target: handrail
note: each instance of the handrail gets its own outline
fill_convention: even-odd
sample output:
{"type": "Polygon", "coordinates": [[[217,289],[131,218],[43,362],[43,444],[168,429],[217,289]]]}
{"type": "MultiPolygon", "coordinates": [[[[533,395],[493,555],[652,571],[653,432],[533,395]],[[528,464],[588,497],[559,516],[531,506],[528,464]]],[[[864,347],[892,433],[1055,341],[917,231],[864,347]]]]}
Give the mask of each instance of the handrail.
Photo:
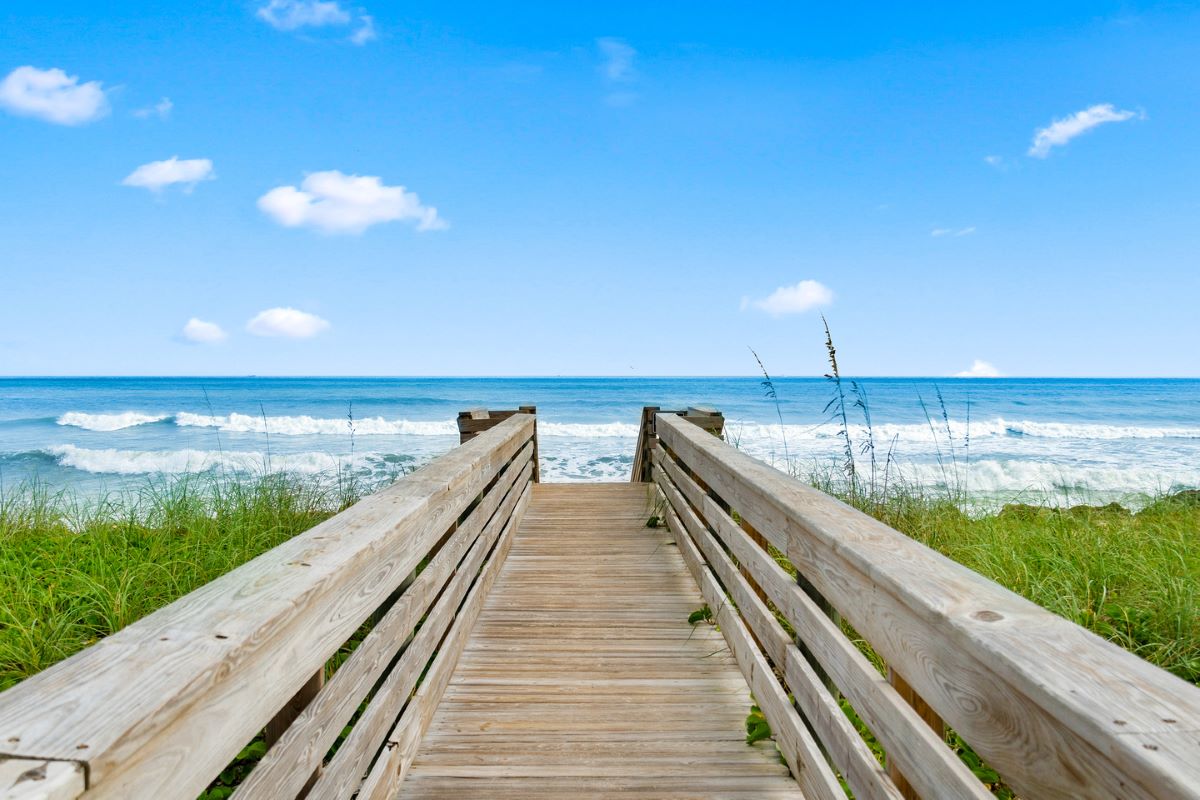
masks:
{"type": "Polygon", "coordinates": [[[666,520],[802,787],[813,797],[840,797],[833,769],[841,773],[857,797],[985,798],[991,795],[928,724],[933,714],[908,704],[916,698],[926,703],[1023,797],[1200,798],[1200,689],[1011,592],[862,513],[758,461],[669,413],[656,415],[653,476],[667,500],[666,520]],[[889,683],[825,611],[831,605],[903,681],[889,683]],[[887,753],[890,770],[884,772],[837,705],[847,701],[887,753]],[[775,561],[766,544],[781,552],[799,572],[798,583],[775,561]],[[778,624],[775,611],[796,631],[795,639],[778,624]]]}
{"type": "Polygon", "coordinates": [[[276,741],[237,793],[238,798],[311,796],[315,797],[384,796],[375,790],[403,774],[505,553],[530,495],[535,441],[534,417],[518,413],[387,488],[77,654],[0,694],[0,796],[76,798],[86,789],[88,798],[195,798],[260,730],[275,728],[276,741]],[[326,664],[353,637],[362,637],[352,655],[323,683],[326,664]],[[367,706],[324,770],[321,762],[363,702],[367,706]],[[375,764],[360,792],[361,779],[374,758],[375,764]]]}
{"type": "Polygon", "coordinates": [[[670,414],[686,419],[717,437],[723,436],[725,420],[721,412],[708,407],[692,406],[680,411],[663,411],[657,406],[647,406],[642,410],[638,437],[635,449],[630,481],[634,483],[642,483],[651,481],[651,452],[657,437],[655,430],[655,419],[660,414],[670,414]]]}

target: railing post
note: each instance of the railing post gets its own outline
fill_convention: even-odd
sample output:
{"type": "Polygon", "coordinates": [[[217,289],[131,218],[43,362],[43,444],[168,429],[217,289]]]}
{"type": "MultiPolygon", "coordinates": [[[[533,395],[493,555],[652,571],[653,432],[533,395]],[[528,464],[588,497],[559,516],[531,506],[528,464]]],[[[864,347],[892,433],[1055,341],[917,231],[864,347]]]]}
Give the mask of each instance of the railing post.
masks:
{"type": "Polygon", "coordinates": [[[538,439],[536,413],[536,406],[530,405],[518,406],[518,412],[534,416],[534,431],[532,439],[533,444],[532,461],[533,466],[532,479],[534,483],[540,483],[540,466],[538,446],[538,439]]]}
{"type": "Polygon", "coordinates": [[[642,411],[637,444],[635,449],[633,465],[630,480],[635,483],[642,483],[649,482],[651,478],[651,461],[650,454],[656,437],[654,429],[654,419],[659,410],[659,406],[645,406],[642,411]]]}
{"type": "MultiPolygon", "coordinates": [[[[276,743],[325,686],[325,672],[323,666],[305,682],[296,693],[265,726],[265,742],[268,749],[276,743]]],[[[315,783],[322,771],[319,764],[313,771],[299,796],[304,796],[315,783]]]]}
{"type": "Polygon", "coordinates": [[[478,435],[516,414],[527,414],[534,416],[533,451],[532,455],[533,465],[533,482],[540,482],[540,466],[538,454],[538,440],[536,418],[536,406],[524,405],[515,410],[492,410],[477,408],[459,412],[457,419],[457,423],[460,434],[460,444],[464,444],[478,435]]]}
{"type": "Polygon", "coordinates": [[[659,413],[675,414],[695,424],[719,438],[723,438],[724,418],[720,411],[707,406],[689,406],[686,410],[676,411],[663,411],[657,406],[647,406],[643,408],[637,444],[635,450],[633,467],[631,471],[631,482],[650,482],[652,478],[652,464],[651,453],[657,438],[655,427],[655,418],[659,413]]]}
{"type": "MultiPolygon", "coordinates": [[[[913,707],[922,720],[941,737],[945,737],[945,723],[941,718],[892,667],[888,665],[888,680],[903,700],[913,707]]],[[[903,773],[904,765],[896,763],[892,755],[888,752],[886,759],[888,773],[905,800],[920,800],[920,796],[909,783],[903,773]]]]}

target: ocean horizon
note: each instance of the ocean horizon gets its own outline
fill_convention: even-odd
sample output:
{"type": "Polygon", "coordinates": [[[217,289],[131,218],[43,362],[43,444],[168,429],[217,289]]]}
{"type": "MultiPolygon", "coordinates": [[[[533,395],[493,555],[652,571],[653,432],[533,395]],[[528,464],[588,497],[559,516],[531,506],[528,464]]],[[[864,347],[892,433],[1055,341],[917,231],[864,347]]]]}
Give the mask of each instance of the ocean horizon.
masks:
{"type": "MultiPolygon", "coordinates": [[[[628,479],[641,407],[714,406],[726,415],[728,440],[752,455],[802,476],[835,469],[845,453],[839,426],[825,409],[835,387],[822,377],[777,377],[774,382],[779,405],[765,396],[761,376],[636,377],[149,377],[143,376],[75,377],[0,377],[0,481],[8,487],[31,481],[88,495],[139,487],[150,477],[221,471],[256,473],[268,470],[314,475],[351,474],[368,482],[383,482],[457,445],[456,414],[463,409],[537,405],[544,481],[608,481],[628,479]]],[[[863,465],[870,457],[862,448],[872,438],[880,465],[891,453],[892,478],[933,491],[955,488],[983,505],[1017,501],[1063,504],[1116,501],[1135,506],[1152,497],[1200,485],[1200,378],[946,378],[868,377],[843,380],[847,392],[852,381],[864,390],[871,421],[848,399],[850,441],[863,465]]]]}

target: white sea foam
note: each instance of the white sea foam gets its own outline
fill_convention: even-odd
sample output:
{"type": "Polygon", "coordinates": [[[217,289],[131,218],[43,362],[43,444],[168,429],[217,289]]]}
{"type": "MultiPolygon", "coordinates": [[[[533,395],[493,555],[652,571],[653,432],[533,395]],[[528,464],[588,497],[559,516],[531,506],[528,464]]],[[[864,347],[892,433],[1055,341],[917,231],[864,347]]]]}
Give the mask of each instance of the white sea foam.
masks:
{"type": "MultiPolygon", "coordinates": [[[[1137,439],[1200,439],[1200,427],[1172,426],[1123,426],[1100,424],[997,419],[965,421],[957,420],[900,424],[888,423],[874,425],[875,442],[945,442],[951,437],[957,441],[1009,438],[1104,440],[1137,439]]],[[[182,427],[209,427],[225,432],[262,433],[291,436],[316,435],[350,436],[349,422],[345,417],[327,418],[299,415],[265,416],[249,414],[208,415],[181,411],[173,416],[175,424],[182,427]]],[[[786,437],[789,442],[836,439],[840,428],[832,423],[783,425],[731,419],[725,425],[730,438],[744,442],[771,442],[786,437]]],[[[425,420],[389,419],[377,416],[354,419],[355,436],[457,436],[456,420],[425,420]]],[[[585,439],[637,438],[638,424],[622,422],[570,423],[539,420],[539,436],[585,439]]],[[[57,424],[107,432],[163,421],[172,417],[132,411],[103,414],[70,411],[57,418],[57,424]]],[[[863,441],[868,433],[864,425],[849,425],[849,432],[853,440],[863,441]]]]}
{"type": "MultiPolygon", "coordinates": [[[[1165,469],[1159,466],[1122,464],[1064,464],[1042,460],[982,458],[961,469],[961,488],[975,496],[1012,498],[1023,495],[1061,502],[1077,502],[1102,495],[1117,500],[1123,495],[1154,494],[1200,485],[1200,469],[1165,469]]],[[[401,457],[377,452],[357,453],[351,456],[322,452],[271,453],[269,464],[265,452],[248,451],[184,449],[159,451],[85,448],[67,444],[47,449],[60,465],[96,474],[123,475],[201,472],[217,468],[249,472],[281,471],[305,474],[331,474],[339,470],[364,470],[376,475],[394,471],[401,457]]],[[[583,445],[563,449],[543,448],[542,475],[548,481],[626,480],[633,455],[621,447],[598,449],[583,445]]],[[[951,465],[908,460],[892,467],[900,480],[928,488],[957,482],[951,465]]]]}
{"type": "MultiPolygon", "coordinates": [[[[223,416],[213,416],[181,412],[175,415],[175,424],[184,427],[212,427],[224,432],[267,433],[273,435],[334,435],[348,437],[351,432],[349,420],[345,418],[319,418],[306,415],[286,416],[259,416],[235,413],[223,416]]],[[[390,420],[378,416],[353,419],[353,432],[355,436],[398,435],[429,436],[457,436],[458,432],[455,420],[426,421],[413,421],[404,419],[390,420]]]]}
{"type": "Polygon", "coordinates": [[[168,419],[168,415],[154,415],[131,411],[117,413],[99,414],[72,411],[64,414],[56,420],[58,425],[76,427],[92,431],[109,432],[151,423],[159,422],[168,419]]]}
{"type": "Polygon", "coordinates": [[[622,423],[570,423],[538,422],[538,436],[583,438],[587,439],[600,438],[623,438],[636,439],[639,432],[638,424],[622,423]]]}
{"type": "MultiPolygon", "coordinates": [[[[970,469],[964,466],[968,426],[961,420],[875,425],[873,433],[881,463],[884,449],[895,454],[901,479],[932,488],[945,484],[953,468],[951,452],[959,454],[962,480],[950,479],[972,495],[994,499],[1031,495],[1055,502],[1077,502],[1075,498],[1151,494],[1200,485],[1200,427],[1161,425],[1115,425],[1063,421],[1051,422],[996,417],[970,421],[970,469]]],[[[383,477],[394,471],[398,461],[422,463],[457,444],[457,425],[454,419],[414,420],[377,416],[354,419],[355,437],[401,437],[385,444],[378,438],[351,457],[329,452],[347,446],[350,432],[347,418],[292,415],[263,416],[237,413],[211,416],[183,411],[172,416],[126,411],[108,414],[69,412],[56,419],[59,425],[107,433],[172,419],[178,427],[281,437],[280,447],[273,446],[268,468],[264,445],[251,444],[246,452],[236,449],[247,441],[234,436],[222,441],[233,449],[151,449],[166,430],[157,430],[145,445],[134,445],[126,433],[110,442],[126,448],[88,448],[66,443],[46,450],[60,465],[96,474],[125,475],[198,472],[217,468],[258,473],[270,469],[317,475],[347,468],[383,477]],[[312,436],[320,441],[291,445],[304,452],[288,453],[287,437],[312,436]]],[[[538,423],[543,476],[550,481],[625,480],[628,476],[639,425],[628,422],[562,422],[542,417],[538,423]]],[[[780,465],[785,452],[794,465],[829,466],[844,449],[837,426],[828,423],[780,425],[731,419],[726,424],[727,438],[744,452],[780,465]]],[[[866,428],[857,424],[848,428],[856,454],[866,438],[866,428]]]]}
{"type": "MultiPolygon", "coordinates": [[[[349,436],[350,430],[348,418],[322,418],[305,415],[289,416],[260,416],[236,413],[217,416],[181,412],[175,415],[175,423],[182,427],[210,427],[226,432],[265,433],[276,435],[326,435],[349,436]]],[[[456,420],[430,420],[387,419],[380,417],[355,418],[353,424],[355,436],[395,435],[422,436],[458,436],[456,420]]],[[[539,425],[539,436],[585,438],[636,438],[639,430],[636,424],[614,422],[610,423],[559,423],[541,421],[539,425]]]]}
{"type": "Polygon", "coordinates": [[[161,473],[173,474],[194,473],[217,468],[251,472],[275,471],[316,474],[351,468],[357,469],[381,466],[383,462],[382,454],[360,453],[352,457],[320,452],[274,453],[269,456],[262,452],[234,451],[218,451],[191,449],[153,451],[82,448],[70,444],[52,447],[47,450],[61,465],[96,474],[131,475],[161,473]]]}
{"type": "MultiPolygon", "coordinates": [[[[889,442],[894,439],[907,442],[946,443],[950,437],[961,444],[969,437],[972,441],[1008,437],[1096,440],[1142,439],[1200,439],[1200,428],[1164,426],[1119,426],[1085,423],[1042,422],[1027,420],[1008,421],[1000,417],[987,420],[972,420],[970,424],[957,420],[928,422],[904,424],[876,424],[873,433],[876,443],[889,442]]],[[[732,420],[727,422],[726,429],[731,439],[778,440],[784,435],[790,441],[837,438],[841,427],[831,423],[804,425],[778,425],[732,420]]],[[[868,432],[864,425],[849,425],[848,430],[853,441],[864,441],[868,432]]]]}
{"type": "MultiPolygon", "coordinates": [[[[1006,460],[985,459],[971,462],[968,468],[961,468],[963,488],[969,493],[987,495],[1031,493],[1057,495],[1106,493],[1155,494],[1200,486],[1200,469],[1167,470],[1149,466],[1081,466],[1020,459],[1006,460]]],[[[938,465],[926,462],[902,464],[898,469],[904,479],[922,487],[941,486],[955,481],[953,469],[949,466],[944,469],[938,465]]]]}

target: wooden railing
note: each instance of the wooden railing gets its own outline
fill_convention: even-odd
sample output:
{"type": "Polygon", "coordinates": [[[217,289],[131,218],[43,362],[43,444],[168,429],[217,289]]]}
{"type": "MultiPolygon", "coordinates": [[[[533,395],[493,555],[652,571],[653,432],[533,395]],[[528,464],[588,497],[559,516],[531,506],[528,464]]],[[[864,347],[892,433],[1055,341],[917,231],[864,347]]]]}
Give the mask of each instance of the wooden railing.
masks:
{"type": "Polygon", "coordinates": [[[391,798],[408,768],[528,502],[534,470],[535,428],[532,414],[513,414],[463,445],[341,513],[0,695],[0,796],[62,798],[195,798],[264,729],[270,748],[236,792],[235,798],[391,798]],[[331,659],[353,649],[336,669],[331,659]]]}
{"type": "Polygon", "coordinates": [[[652,449],[657,439],[655,419],[661,414],[668,414],[686,419],[708,432],[718,437],[723,436],[725,420],[721,412],[708,407],[693,406],[681,411],[664,411],[656,406],[646,406],[642,411],[631,474],[631,482],[651,482],[652,449]]]}
{"type": "Polygon", "coordinates": [[[677,415],[658,413],[654,425],[652,477],[665,496],[667,524],[776,737],[778,747],[808,797],[843,800],[840,776],[858,798],[989,798],[990,790],[947,744],[943,721],[1023,798],[1200,798],[1200,689],[1016,595],[879,522],[729,446],[677,415]],[[874,755],[868,737],[886,753],[886,767],[874,755]],[[854,725],[845,707],[851,708],[866,730],[854,725]],[[892,681],[868,656],[884,661],[892,681]],[[775,556],[796,567],[795,579],[775,556]]]}

